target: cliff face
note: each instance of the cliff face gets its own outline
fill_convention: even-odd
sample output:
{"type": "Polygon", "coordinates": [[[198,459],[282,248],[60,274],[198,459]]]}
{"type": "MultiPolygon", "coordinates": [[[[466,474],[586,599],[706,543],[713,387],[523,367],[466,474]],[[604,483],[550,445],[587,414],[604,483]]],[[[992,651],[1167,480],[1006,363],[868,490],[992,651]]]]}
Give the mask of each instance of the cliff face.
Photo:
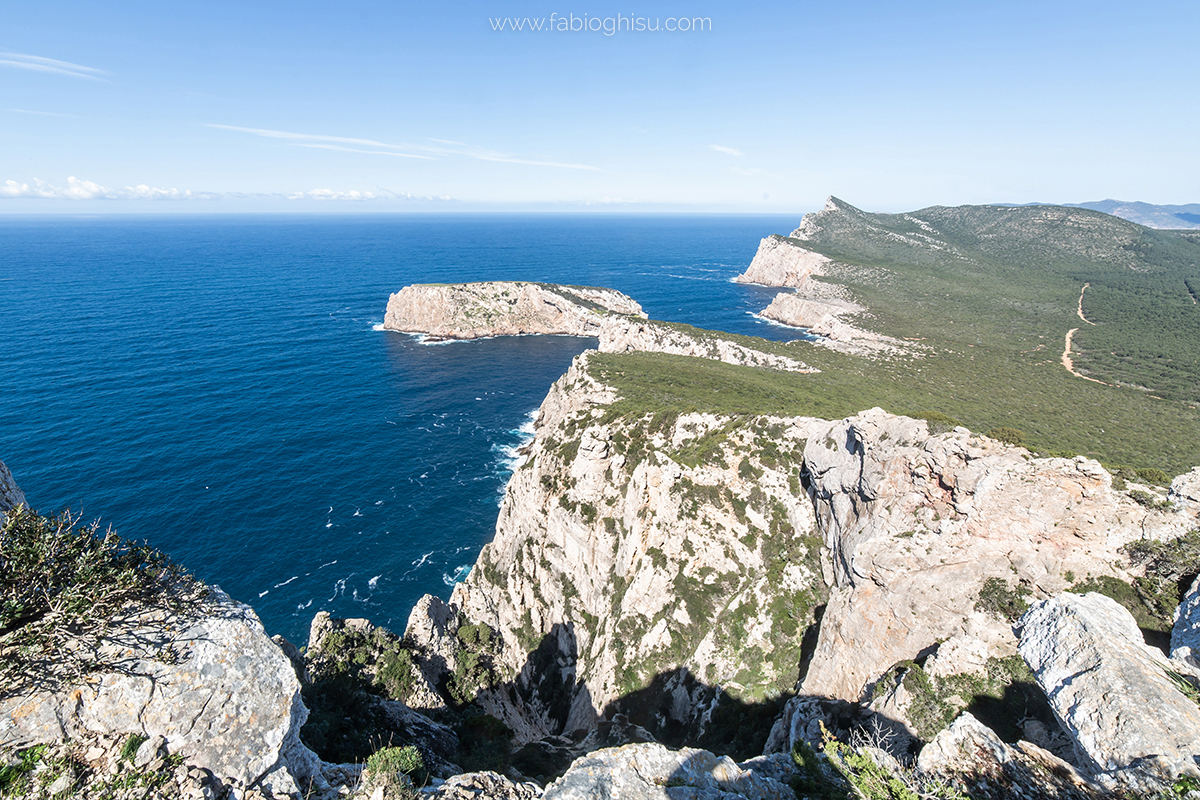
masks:
{"type": "MultiPolygon", "coordinates": [[[[662,678],[679,698],[676,723],[690,719],[711,696],[690,695],[696,681],[756,697],[794,684],[802,637],[826,591],[820,573],[814,514],[798,478],[798,455],[815,421],[760,418],[742,421],[695,413],[665,420],[649,414],[613,418],[605,415],[616,393],[590,374],[586,352],[552,388],[535,423],[537,433],[526,462],[512,477],[499,516],[496,539],[485,548],[467,580],[456,588],[451,600],[469,619],[486,622],[499,631],[505,643],[501,658],[513,674],[528,668],[529,654],[545,637],[552,637],[578,684],[566,725],[590,726],[609,703],[662,678]]],[[[549,719],[524,732],[527,737],[557,732],[549,719]]],[[[660,733],[672,720],[656,720],[660,733]]]]}
{"type": "Polygon", "coordinates": [[[554,672],[567,691],[552,703],[488,701],[526,739],[592,725],[599,716],[651,706],[638,721],[660,737],[686,724],[698,736],[715,708],[716,688],[752,700],[798,685],[801,695],[851,701],[870,700],[876,684],[896,663],[934,654],[928,667],[940,676],[980,670],[1017,652],[1011,625],[986,604],[989,590],[1040,599],[1101,576],[1128,583],[1138,573],[1120,549],[1134,540],[1158,541],[1180,536],[1198,523],[1193,474],[1176,480],[1171,503],[1151,508],[1113,486],[1112,477],[1091,459],[1035,458],[1024,450],[958,429],[934,435],[926,422],[870,410],[841,421],[621,411],[616,393],[589,366],[586,352],[551,390],[539,413],[527,460],[511,479],[492,542],[450,600],[465,618],[493,626],[502,642],[498,658],[532,699],[531,676],[554,672]],[[816,639],[811,652],[803,646],[806,631],[816,639]]]}
{"type": "Polygon", "coordinates": [[[754,258],[745,272],[734,278],[735,282],[758,284],[769,286],[801,287],[807,282],[810,276],[823,274],[822,270],[832,263],[828,257],[806,249],[783,236],[773,235],[762,240],[754,258]]]}
{"type": "Polygon", "coordinates": [[[604,321],[610,313],[645,318],[640,305],[627,296],[614,290],[588,287],[572,287],[521,282],[482,282],[463,284],[428,284],[407,286],[389,298],[383,325],[385,329],[426,334],[435,339],[469,339],[499,335],[556,334],[583,336],[599,336],[604,321]]]}

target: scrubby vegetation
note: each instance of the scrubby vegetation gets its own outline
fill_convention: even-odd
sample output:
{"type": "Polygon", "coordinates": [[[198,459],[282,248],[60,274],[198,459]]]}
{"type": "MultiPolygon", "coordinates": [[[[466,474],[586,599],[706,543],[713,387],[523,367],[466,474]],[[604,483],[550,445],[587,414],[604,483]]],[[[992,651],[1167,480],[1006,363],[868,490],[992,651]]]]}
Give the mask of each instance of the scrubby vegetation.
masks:
{"type": "MultiPolygon", "coordinates": [[[[20,506],[7,514],[0,531],[0,698],[15,695],[35,684],[44,690],[98,669],[119,671],[123,668],[114,648],[102,648],[103,643],[120,640],[122,630],[128,630],[133,614],[161,613],[184,616],[198,608],[207,590],[159,550],[122,539],[110,529],[101,531],[99,523],[84,524],[70,513],[48,518],[20,506]]],[[[162,651],[160,658],[173,658],[172,652],[162,651]]]]}

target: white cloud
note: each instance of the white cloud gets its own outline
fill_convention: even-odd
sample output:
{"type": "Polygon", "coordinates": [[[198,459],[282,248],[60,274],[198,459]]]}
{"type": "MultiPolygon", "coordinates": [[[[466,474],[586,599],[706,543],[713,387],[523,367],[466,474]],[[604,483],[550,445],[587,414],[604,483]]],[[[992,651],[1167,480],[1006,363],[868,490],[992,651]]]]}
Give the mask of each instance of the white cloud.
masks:
{"type": "Polygon", "coordinates": [[[326,189],[314,189],[307,192],[300,192],[288,194],[288,199],[297,200],[307,199],[326,200],[370,200],[379,199],[379,195],[369,192],[361,192],[356,190],[346,191],[337,191],[326,189]]]}
{"type": "Polygon", "coordinates": [[[0,66],[6,66],[14,68],[58,74],[79,78],[98,81],[104,81],[103,75],[107,74],[103,70],[58,60],[25,54],[0,52],[0,66]]]}
{"type": "Polygon", "coordinates": [[[709,147],[712,150],[734,156],[739,157],[745,156],[743,152],[734,148],[715,144],[709,145],[709,147]]]}
{"type": "Polygon", "coordinates": [[[0,187],[0,198],[21,198],[87,200],[127,200],[131,199],[170,200],[213,199],[219,196],[211,193],[195,193],[190,190],[168,189],[153,187],[143,184],[114,189],[70,175],[65,186],[52,185],[36,178],[31,184],[7,179],[0,187]]]}
{"type": "Polygon", "coordinates": [[[387,143],[376,140],[301,133],[243,127],[209,123],[206,127],[253,134],[264,137],[287,140],[297,146],[370,154],[429,159],[441,156],[463,156],[475,160],[593,171],[601,171],[598,167],[590,165],[530,159],[450,140],[428,139],[442,146],[434,146],[405,143],[387,143]],[[355,145],[374,148],[370,150],[346,147],[340,145],[355,145]],[[325,142],[334,144],[317,144],[313,142],[325,142]]]}

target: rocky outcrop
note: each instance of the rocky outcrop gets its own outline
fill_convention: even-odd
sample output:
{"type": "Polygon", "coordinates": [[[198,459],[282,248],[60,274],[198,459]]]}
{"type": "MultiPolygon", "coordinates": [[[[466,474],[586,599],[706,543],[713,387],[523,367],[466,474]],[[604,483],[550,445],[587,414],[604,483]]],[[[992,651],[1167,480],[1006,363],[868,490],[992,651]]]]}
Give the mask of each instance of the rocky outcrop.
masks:
{"type": "Polygon", "coordinates": [[[912,351],[916,349],[913,343],[865,330],[846,322],[844,317],[860,313],[866,310],[851,302],[831,298],[822,300],[812,299],[804,294],[783,292],[777,295],[768,307],[760,312],[760,316],[785,325],[807,329],[809,333],[819,336],[816,343],[854,354],[865,355],[893,354],[912,351]]]}
{"type": "Polygon", "coordinates": [[[732,364],[795,372],[815,372],[815,369],[794,358],[764,351],[735,341],[733,337],[686,326],[652,321],[642,321],[626,317],[607,321],[600,333],[598,349],[602,352],[620,353],[627,352],[658,352],[717,360],[732,364]]]}
{"type": "Polygon", "coordinates": [[[545,800],[589,800],[606,797],[628,800],[667,800],[681,798],[720,798],[724,800],[792,800],[796,796],[787,785],[754,769],[746,769],[726,756],[719,757],[708,751],[692,749],[671,750],[659,744],[632,744],[617,749],[601,750],[575,762],[567,773],[547,787],[544,794],[545,800]]]}
{"type": "Polygon", "coordinates": [[[17,506],[26,504],[25,495],[17,485],[10,471],[3,461],[0,461],[0,523],[3,522],[5,512],[17,506]]]}
{"type": "Polygon", "coordinates": [[[163,754],[179,754],[187,764],[206,771],[227,787],[258,787],[277,794],[293,793],[311,784],[322,785],[319,760],[299,739],[299,731],[308,716],[300,697],[300,684],[290,661],[267,635],[253,610],[216,589],[192,616],[141,618],[134,614],[109,646],[119,648],[119,669],[89,675],[73,685],[54,691],[42,691],[0,700],[0,747],[16,749],[89,737],[160,737],[163,754]]]}
{"type": "Polygon", "coordinates": [[[420,795],[431,800],[478,800],[483,797],[492,800],[535,800],[542,797],[542,790],[535,784],[526,782],[518,783],[494,772],[486,771],[456,775],[430,789],[420,795]]]}
{"type": "Polygon", "coordinates": [[[432,340],[467,339],[504,335],[539,334],[558,334],[580,336],[598,336],[606,316],[613,314],[646,318],[640,305],[626,295],[611,289],[507,281],[457,284],[419,284],[407,286],[389,298],[383,325],[384,329],[423,334],[432,340]]]}
{"type": "Polygon", "coordinates": [[[1200,777],[1200,707],[1180,689],[1196,694],[1194,673],[1180,662],[1169,662],[1157,649],[1146,646],[1133,616],[1115,601],[1096,592],[1083,595],[1062,594],[1034,605],[1020,621],[1020,651],[1091,772],[1111,785],[1146,792],[1161,790],[1180,776],[1200,777]]]}
{"type": "Polygon", "coordinates": [[[965,712],[922,749],[916,762],[917,772],[927,780],[945,780],[970,793],[972,798],[1006,800],[1013,797],[1046,797],[1061,800],[1099,800],[1111,795],[1077,771],[1071,764],[1030,742],[1006,743],[969,713],[965,712]]]}
{"type": "Polygon", "coordinates": [[[649,321],[635,300],[609,289],[514,282],[492,282],[484,283],[411,285],[390,297],[385,318],[384,329],[417,334],[434,341],[528,334],[551,334],[598,337],[601,352],[656,352],[715,359],[728,363],[797,372],[815,371],[795,358],[758,349],[729,336],[684,325],[649,321]]]}
{"type": "Polygon", "coordinates": [[[834,583],[813,658],[801,690],[811,694],[858,701],[869,684],[897,661],[914,658],[959,635],[981,641],[991,658],[1013,655],[1016,643],[1007,621],[998,618],[980,598],[985,585],[1034,599],[1059,593],[1073,582],[1104,574],[1130,580],[1120,548],[1133,540],[1178,538],[1196,525],[1194,505],[1171,511],[1147,509],[1112,487],[1112,478],[1095,460],[1031,457],[1025,450],[975,435],[962,428],[932,437],[925,422],[894,416],[875,409],[821,428],[808,437],[803,459],[821,535],[830,552],[834,583]]]}
{"type": "Polygon", "coordinates": [[[751,263],[745,272],[734,278],[734,282],[786,287],[802,287],[812,275],[821,275],[831,261],[828,257],[807,249],[794,240],[777,235],[772,235],[763,239],[751,263]]]}

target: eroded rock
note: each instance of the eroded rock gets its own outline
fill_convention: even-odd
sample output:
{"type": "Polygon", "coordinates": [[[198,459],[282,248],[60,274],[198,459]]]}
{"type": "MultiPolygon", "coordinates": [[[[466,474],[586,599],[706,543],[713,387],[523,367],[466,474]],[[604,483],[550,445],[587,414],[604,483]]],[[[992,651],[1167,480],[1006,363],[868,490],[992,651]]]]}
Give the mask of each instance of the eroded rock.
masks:
{"type": "Polygon", "coordinates": [[[1183,774],[1200,778],[1200,707],[1179,690],[1188,682],[1158,650],[1147,646],[1132,615],[1112,599],[1096,593],[1081,595],[1064,593],[1034,605],[1020,621],[1020,650],[1088,769],[1104,780],[1140,791],[1155,791],[1183,774]]]}

